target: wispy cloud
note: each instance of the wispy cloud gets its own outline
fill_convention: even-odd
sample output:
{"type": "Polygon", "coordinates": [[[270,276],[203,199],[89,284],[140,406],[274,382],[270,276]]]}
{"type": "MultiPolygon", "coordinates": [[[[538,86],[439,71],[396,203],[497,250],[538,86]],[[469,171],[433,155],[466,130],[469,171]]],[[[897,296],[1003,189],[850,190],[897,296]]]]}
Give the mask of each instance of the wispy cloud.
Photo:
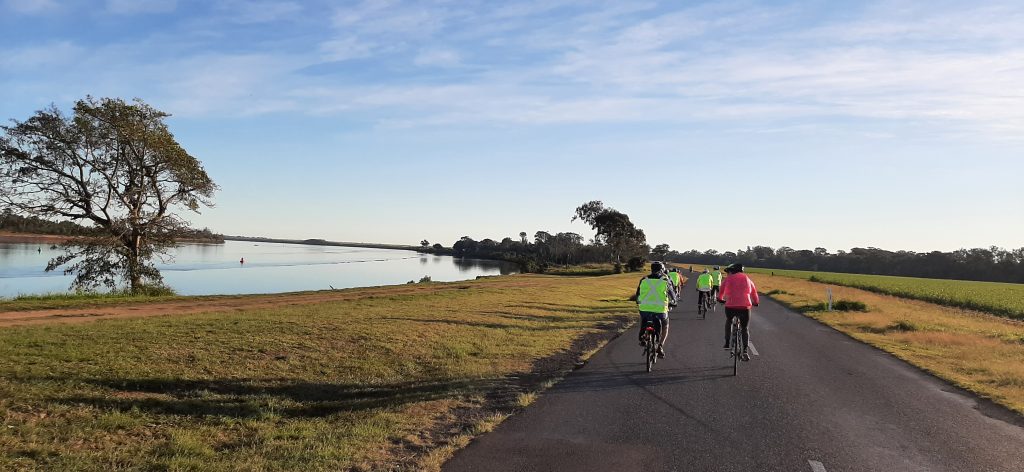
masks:
{"type": "Polygon", "coordinates": [[[36,14],[56,10],[59,5],[55,0],[4,0],[4,6],[15,12],[23,14],[36,14]]]}
{"type": "Polygon", "coordinates": [[[174,11],[177,6],[177,0],[107,0],[107,10],[113,13],[126,15],[137,14],[166,13],[174,11]]]}
{"type": "Polygon", "coordinates": [[[301,12],[304,8],[298,3],[293,1],[255,0],[227,0],[219,3],[219,8],[227,13],[232,21],[245,24],[267,23],[292,18],[301,12]]]}
{"type": "MultiPolygon", "coordinates": [[[[372,123],[409,126],[463,123],[567,124],[720,121],[747,130],[756,122],[765,130],[799,129],[803,121],[863,120],[878,123],[920,123],[954,133],[1014,137],[1024,128],[1024,21],[1024,7],[1007,2],[974,7],[908,1],[875,3],[835,17],[799,8],[747,2],[707,4],[688,8],[660,2],[512,1],[494,9],[488,2],[366,0],[343,7],[315,7],[295,2],[224,0],[215,8],[224,18],[198,32],[184,30],[165,37],[196,42],[171,57],[146,55],[160,40],[86,47],[69,40],[8,49],[0,68],[25,75],[77,59],[75,81],[116,90],[119,86],[180,106],[187,114],[260,113],[277,112],[323,114],[344,113],[372,123]],[[226,42],[236,30],[247,38],[268,21],[282,34],[251,43],[226,42]],[[90,51],[88,62],[75,57],[90,51]]],[[[110,0],[110,9],[121,13],[167,11],[175,2],[110,0]]],[[[64,78],[48,79],[58,85],[64,78]]]]}

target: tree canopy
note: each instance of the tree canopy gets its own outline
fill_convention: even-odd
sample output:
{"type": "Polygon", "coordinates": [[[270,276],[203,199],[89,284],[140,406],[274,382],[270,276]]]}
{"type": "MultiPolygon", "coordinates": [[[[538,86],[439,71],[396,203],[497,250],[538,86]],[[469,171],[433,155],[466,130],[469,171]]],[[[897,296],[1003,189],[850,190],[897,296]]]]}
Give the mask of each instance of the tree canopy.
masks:
{"type": "Polygon", "coordinates": [[[164,121],[169,115],[137,99],[129,103],[120,98],[87,98],[77,101],[70,117],[54,106],[39,111],[29,118],[0,128],[0,210],[19,215],[85,223],[96,229],[103,236],[70,241],[64,254],[50,261],[47,271],[65,266],[65,273],[75,273],[74,288],[91,289],[101,286],[115,288],[123,280],[134,293],[163,280],[152,259],[165,253],[180,236],[188,232],[188,224],[178,213],[183,210],[198,212],[202,206],[210,206],[217,187],[197,159],[184,150],[168,129],[164,121]]]}

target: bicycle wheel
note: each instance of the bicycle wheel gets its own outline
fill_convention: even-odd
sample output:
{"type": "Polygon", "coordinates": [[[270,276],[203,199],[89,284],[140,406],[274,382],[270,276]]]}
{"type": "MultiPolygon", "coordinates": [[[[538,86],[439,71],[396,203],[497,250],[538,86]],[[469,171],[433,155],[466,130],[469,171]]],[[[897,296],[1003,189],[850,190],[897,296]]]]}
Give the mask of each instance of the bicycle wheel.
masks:
{"type": "Polygon", "coordinates": [[[645,349],[647,355],[646,358],[646,371],[651,372],[654,363],[656,358],[656,353],[651,342],[650,341],[645,349]]]}

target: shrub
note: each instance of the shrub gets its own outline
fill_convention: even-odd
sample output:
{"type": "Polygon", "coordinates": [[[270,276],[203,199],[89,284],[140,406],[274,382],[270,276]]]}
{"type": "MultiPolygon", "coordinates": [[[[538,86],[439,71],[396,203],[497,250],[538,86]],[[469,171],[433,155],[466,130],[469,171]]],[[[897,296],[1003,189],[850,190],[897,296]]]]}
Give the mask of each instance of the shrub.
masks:
{"type": "Polygon", "coordinates": [[[867,311],[867,307],[865,303],[858,301],[840,299],[833,303],[833,310],[838,311],[856,311],[865,312],[867,311]]]}
{"type": "Polygon", "coordinates": [[[638,257],[633,257],[633,258],[628,259],[626,269],[631,272],[635,272],[643,270],[646,262],[644,258],[638,257]]]}
{"type": "Polygon", "coordinates": [[[125,294],[129,295],[153,297],[162,296],[171,296],[176,295],[175,291],[169,286],[162,284],[149,284],[138,287],[133,294],[130,289],[125,288],[125,294]]]}
{"type": "Polygon", "coordinates": [[[428,275],[424,275],[419,281],[419,283],[428,283],[432,281],[431,277],[428,275]]]}
{"type": "Polygon", "coordinates": [[[617,262],[614,265],[614,273],[618,274],[623,273],[623,266],[621,263],[617,262]]]}
{"type": "Polygon", "coordinates": [[[888,330],[909,332],[919,330],[918,326],[909,321],[903,320],[899,320],[888,326],[888,330]]]}

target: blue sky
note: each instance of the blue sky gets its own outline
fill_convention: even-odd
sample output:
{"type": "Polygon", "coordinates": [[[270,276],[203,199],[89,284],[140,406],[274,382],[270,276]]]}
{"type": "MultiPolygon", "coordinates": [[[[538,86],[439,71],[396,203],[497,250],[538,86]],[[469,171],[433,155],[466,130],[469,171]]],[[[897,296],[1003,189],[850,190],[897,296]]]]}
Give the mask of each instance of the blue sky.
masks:
{"type": "Polygon", "coordinates": [[[576,205],[596,198],[630,215],[654,244],[665,242],[676,248],[731,250],[753,244],[836,249],[864,246],[919,250],[1024,244],[1024,4],[1017,2],[884,1],[878,2],[433,1],[121,0],[96,1],[0,0],[0,119],[23,119],[50,102],[66,108],[83,95],[138,97],[171,114],[170,129],[221,186],[216,205],[191,221],[228,234],[408,243],[426,239],[447,244],[462,236],[499,238],[538,230],[591,232],[569,219],[576,205]]]}

